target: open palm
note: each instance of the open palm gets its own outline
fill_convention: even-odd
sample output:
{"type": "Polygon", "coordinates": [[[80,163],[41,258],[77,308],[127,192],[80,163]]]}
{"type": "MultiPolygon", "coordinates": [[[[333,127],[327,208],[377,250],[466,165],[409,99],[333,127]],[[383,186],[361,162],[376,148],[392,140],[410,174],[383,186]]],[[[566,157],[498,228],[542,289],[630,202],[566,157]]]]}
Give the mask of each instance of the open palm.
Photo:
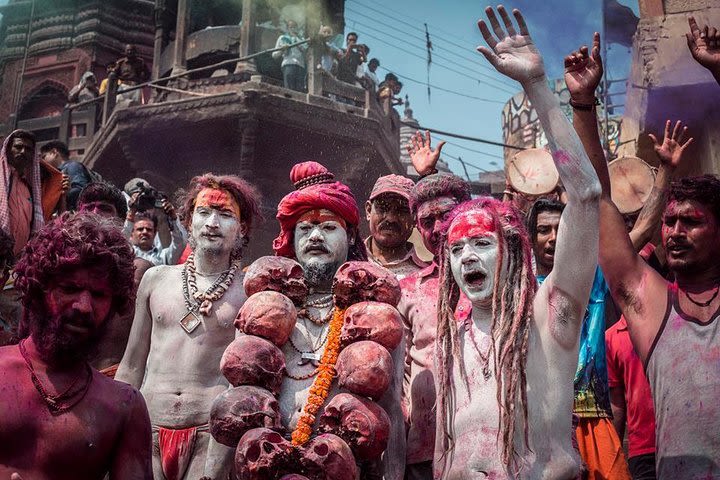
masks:
{"type": "Polygon", "coordinates": [[[706,26],[701,30],[692,16],[688,20],[691,31],[686,35],[690,51],[694,59],[704,67],[712,71],[720,70],[720,32],[715,28],[706,26]]]}
{"type": "Polygon", "coordinates": [[[692,137],[683,143],[683,141],[688,129],[682,125],[682,121],[677,121],[673,130],[670,134],[671,120],[666,121],[664,136],[662,143],[658,142],[658,139],[652,134],[649,135],[653,143],[654,149],[663,164],[673,169],[677,168],[681,161],[684,151],[694,140],[692,137]]]}
{"type": "Polygon", "coordinates": [[[516,31],[511,19],[502,5],[497,8],[506,28],[501,26],[495,13],[491,7],[486,7],[486,13],[490,22],[494,35],[490,31],[484,20],[478,22],[479,28],[490,49],[481,45],[478,49],[499,72],[521,83],[527,83],[544,77],[545,73],[542,57],[533,42],[521,13],[517,9],[512,12],[518,24],[520,31],[516,31]]]}
{"type": "Polygon", "coordinates": [[[578,50],[565,57],[564,62],[565,71],[564,76],[565,82],[568,89],[573,100],[585,103],[591,103],[594,97],[595,91],[602,78],[603,72],[602,60],[599,53],[600,43],[600,38],[599,33],[595,32],[593,41],[592,54],[588,51],[588,47],[583,46],[578,50]]]}

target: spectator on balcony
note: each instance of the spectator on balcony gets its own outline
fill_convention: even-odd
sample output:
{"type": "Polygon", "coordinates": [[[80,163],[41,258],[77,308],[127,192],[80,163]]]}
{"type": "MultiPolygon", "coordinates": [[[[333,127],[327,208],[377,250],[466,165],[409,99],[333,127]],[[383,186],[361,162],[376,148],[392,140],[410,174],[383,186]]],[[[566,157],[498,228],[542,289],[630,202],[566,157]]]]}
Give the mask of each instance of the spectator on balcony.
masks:
{"type": "MultiPolygon", "coordinates": [[[[135,45],[127,44],[124,51],[125,55],[117,60],[115,71],[118,77],[119,84],[118,93],[130,87],[146,82],[150,77],[150,72],[144,61],[137,55],[137,49],[135,45]]],[[[122,95],[118,97],[118,103],[124,101],[130,105],[135,104],[142,103],[142,91],[138,89],[122,95]]]]}
{"type": "Polygon", "coordinates": [[[385,77],[384,81],[379,84],[378,91],[378,98],[381,104],[388,98],[393,106],[401,105],[403,103],[401,99],[396,96],[400,94],[403,85],[395,74],[389,72],[385,77]]]}
{"type": "Polygon", "coordinates": [[[71,104],[76,104],[95,99],[100,95],[98,88],[97,79],[92,71],[87,71],[82,76],[79,84],[78,84],[71,89],[68,96],[68,102],[71,104]]]}
{"type": "MultiPolygon", "coordinates": [[[[115,72],[117,68],[116,62],[111,62],[106,65],[106,72],[107,76],[101,81],[99,89],[99,94],[103,96],[106,92],[108,87],[109,78],[108,78],[111,72],[115,72]]],[[[118,85],[122,84],[118,79],[118,85]]]]}
{"type": "Polygon", "coordinates": [[[367,65],[367,68],[364,73],[363,78],[364,87],[369,90],[374,91],[378,89],[380,81],[376,73],[377,69],[380,65],[380,61],[376,58],[371,58],[367,65]]]}
{"type": "Polygon", "coordinates": [[[41,158],[46,162],[62,172],[69,180],[69,188],[66,193],[67,209],[72,210],[76,209],[78,198],[82,189],[93,181],[90,171],[81,163],[76,161],[69,160],[70,153],[66,144],[58,140],[47,143],[41,147],[41,158]]]}
{"type": "Polygon", "coordinates": [[[278,37],[275,48],[283,48],[283,50],[279,50],[272,53],[273,58],[278,59],[282,58],[281,67],[283,74],[284,87],[290,89],[301,92],[305,91],[306,67],[306,61],[305,56],[307,48],[307,44],[302,45],[290,48],[289,46],[304,40],[299,34],[297,23],[293,20],[288,20],[286,32],[278,37]]]}
{"type": "Polygon", "coordinates": [[[338,80],[354,85],[358,83],[357,69],[365,60],[364,52],[366,47],[357,43],[358,35],[354,32],[349,32],[346,37],[346,48],[338,61],[337,76],[338,80]]]}
{"type": "Polygon", "coordinates": [[[317,69],[322,70],[331,75],[334,70],[337,59],[343,54],[343,51],[333,44],[332,40],[334,36],[332,27],[328,25],[322,25],[318,33],[318,37],[320,42],[320,46],[318,55],[320,59],[317,69]]]}

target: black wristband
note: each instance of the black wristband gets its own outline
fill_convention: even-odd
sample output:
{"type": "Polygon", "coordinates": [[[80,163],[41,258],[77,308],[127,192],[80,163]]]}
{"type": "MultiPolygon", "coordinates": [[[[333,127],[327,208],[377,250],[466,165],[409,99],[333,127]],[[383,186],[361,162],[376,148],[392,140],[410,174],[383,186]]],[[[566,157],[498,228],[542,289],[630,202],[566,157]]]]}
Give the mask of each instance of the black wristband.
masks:
{"type": "Polygon", "coordinates": [[[593,104],[585,104],[576,102],[571,98],[570,97],[569,103],[572,108],[578,110],[585,111],[589,111],[593,110],[596,106],[600,104],[599,100],[596,97],[593,104]]]}
{"type": "Polygon", "coordinates": [[[430,172],[422,175],[420,175],[420,179],[424,178],[431,175],[436,174],[439,172],[437,168],[433,168],[430,172]]]}

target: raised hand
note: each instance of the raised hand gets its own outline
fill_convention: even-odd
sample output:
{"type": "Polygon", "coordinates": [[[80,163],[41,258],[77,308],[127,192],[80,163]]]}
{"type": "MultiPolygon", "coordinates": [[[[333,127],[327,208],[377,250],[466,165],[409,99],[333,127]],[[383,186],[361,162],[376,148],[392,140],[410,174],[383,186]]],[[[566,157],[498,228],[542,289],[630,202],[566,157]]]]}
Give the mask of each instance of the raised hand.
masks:
{"type": "Polygon", "coordinates": [[[431,149],[431,136],[429,131],[426,131],[424,136],[417,130],[406,147],[407,151],[411,158],[413,166],[419,175],[424,176],[433,173],[436,169],[436,165],[440,157],[441,150],[446,141],[439,141],[435,149],[431,149]]]}
{"type": "Polygon", "coordinates": [[[689,16],[688,21],[690,28],[690,32],[686,34],[688,46],[694,59],[704,67],[711,71],[717,79],[720,75],[720,32],[714,27],[710,28],[706,24],[702,30],[697,24],[693,16],[689,16]]]}
{"type": "Polygon", "coordinates": [[[573,101],[584,104],[594,104],[595,92],[603,76],[603,69],[602,60],[600,54],[600,35],[596,31],[593,38],[593,43],[591,52],[590,53],[587,46],[580,47],[578,51],[573,52],[564,58],[564,63],[565,71],[564,78],[573,101]]]}
{"type": "Polygon", "coordinates": [[[664,136],[662,143],[659,142],[654,134],[648,134],[653,142],[654,148],[663,165],[672,169],[676,169],[680,163],[684,151],[694,140],[692,137],[683,143],[683,139],[687,131],[687,126],[683,127],[681,121],[677,121],[671,135],[670,132],[671,120],[666,121],[664,136]]]}
{"type": "Polygon", "coordinates": [[[489,48],[480,45],[477,50],[484,55],[497,71],[521,83],[525,84],[544,79],[545,73],[542,57],[532,41],[525,21],[519,10],[514,9],[513,14],[517,22],[520,32],[518,34],[507,12],[500,4],[497,8],[505,26],[505,30],[500,24],[491,6],[485,10],[495,35],[494,37],[484,20],[478,20],[478,26],[489,48]]]}

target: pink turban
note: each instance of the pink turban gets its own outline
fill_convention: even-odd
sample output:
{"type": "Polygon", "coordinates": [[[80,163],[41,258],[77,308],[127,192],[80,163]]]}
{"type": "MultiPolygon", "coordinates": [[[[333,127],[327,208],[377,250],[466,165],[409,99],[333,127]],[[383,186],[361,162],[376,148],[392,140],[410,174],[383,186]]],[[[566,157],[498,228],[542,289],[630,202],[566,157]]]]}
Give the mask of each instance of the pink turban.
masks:
{"type": "Polygon", "coordinates": [[[357,227],[359,220],[359,211],[354,197],[348,186],[334,180],[334,175],[318,162],[309,161],[295,165],[290,172],[290,178],[295,186],[296,190],[288,194],[280,201],[276,217],[280,224],[280,233],[273,243],[273,248],[276,255],[293,258],[295,254],[294,249],[294,229],[300,217],[308,211],[316,209],[328,209],[343,219],[350,226],[357,227]]]}

